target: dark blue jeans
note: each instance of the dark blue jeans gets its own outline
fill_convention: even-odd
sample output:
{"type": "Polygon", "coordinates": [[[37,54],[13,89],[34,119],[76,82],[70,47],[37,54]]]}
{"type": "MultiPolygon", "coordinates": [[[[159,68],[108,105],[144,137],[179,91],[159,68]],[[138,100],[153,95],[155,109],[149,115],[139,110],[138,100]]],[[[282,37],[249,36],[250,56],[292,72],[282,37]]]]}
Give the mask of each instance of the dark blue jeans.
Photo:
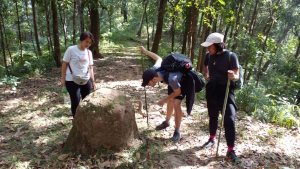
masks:
{"type": "Polygon", "coordinates": [[[79,104],[80,100],[80,93],[83,100],[87,95],[91,93],[91,80],[89,79],[87,83],[84,85],[79,85],[75,83],[73,82],[75,81],[66,81],[66,87],[68,92],[70,96],[71,104],[71,109],[73,117],[75,117],[76,110],[79,104]]]}

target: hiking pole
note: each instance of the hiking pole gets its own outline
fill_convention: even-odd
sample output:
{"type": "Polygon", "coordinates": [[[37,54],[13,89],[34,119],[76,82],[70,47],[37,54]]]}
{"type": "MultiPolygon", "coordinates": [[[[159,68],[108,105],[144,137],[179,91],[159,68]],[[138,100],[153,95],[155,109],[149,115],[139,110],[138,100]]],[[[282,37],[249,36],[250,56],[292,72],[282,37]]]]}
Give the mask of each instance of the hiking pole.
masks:
{"type": "Polygon", "coordinates": [[[219,134],[217,148],[216,157],[218,157],[218,151],[219,145],[221,134],[222,128],[224,121],[225,112],[227,103],[228,96],[230,83],[230,79],[228,78],[227,86],[224,100],[222,112],[222,117],[221,126],[219,134]]]}
{"type": "MultiPolygon", "coordinates": [[[[147,86],[144,87],[145,99],[146,110],[147,118],[147,129],[149,129],[149,124],[148,119],[149,121],[148,115],[147,102],[146,87],[147,86]]],[[[144,72],[145,71],[144,60],[143,54],[141,50],[142,64],[142,72],[144,72]]],[[[148,139],[146,139],[146,142],[148,148],[148,139]]]]}
{"type": "MultiPolygon", "coordinates": [[[[148,119],[149,121],[148,115],[147,102],[146,87],[147,86],[144,87],[145,99],[146,110],[147,118],[147,128],[149,128],[149,124],[148,119]]],[[[141,50],[142,64],[142,72],[146,71],[145,70],[144,63],[144,58],[141,50]]]]}

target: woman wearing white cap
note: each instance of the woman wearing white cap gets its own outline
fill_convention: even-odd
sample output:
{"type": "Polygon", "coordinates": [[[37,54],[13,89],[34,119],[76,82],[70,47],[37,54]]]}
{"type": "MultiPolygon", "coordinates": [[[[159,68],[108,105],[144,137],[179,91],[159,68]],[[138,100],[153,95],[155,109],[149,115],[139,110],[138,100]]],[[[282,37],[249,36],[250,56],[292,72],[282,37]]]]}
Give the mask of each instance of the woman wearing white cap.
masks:
{"type": "MultiPolygon", "coordinates": [[[[215,138],[218,126],[218,120],[219,112],[222,110],[224,101],[228,78],[233,82],[239,79],[239,69],[238,67],[239,63],[236,54],[232,53],[225,49],[225,43],[223,42],[224,36],[219,33],[211,33],[207,38],[205,42],[200,45],[208,48],[208,52],[205,56],[203,70],[204,76],[207,83],[206,88],[206,96],[209,119],[209,123],[210,137],[208,141],[201,147],[206,148],[213,146],[215,142],[215,138]]],[[[236,155],[233,149],[236,135],[235,122],[235,114],[237,107],[235,103],[234,92],[234,87],[231,82],[228,97],[224,119],[225,135],[227,143],[228,149],[226,156],[234,162],[240,163],[241,161],[236,155]]]]}

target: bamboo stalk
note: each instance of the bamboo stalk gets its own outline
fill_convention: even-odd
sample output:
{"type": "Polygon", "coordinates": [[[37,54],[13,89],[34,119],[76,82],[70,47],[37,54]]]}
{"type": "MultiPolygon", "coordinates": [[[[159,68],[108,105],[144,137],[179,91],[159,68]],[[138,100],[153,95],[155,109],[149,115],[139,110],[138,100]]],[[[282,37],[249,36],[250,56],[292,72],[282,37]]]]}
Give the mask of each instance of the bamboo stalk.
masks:
{"type": "Polygon", "coordinates": [[[217,147],[216,157],[218,157],[219,142],[220,142],[221,133],[224,121],[225,112],[227,103],[228,96],[230,83],[230,79],[228,78],[227,86],[224,100],[222,114],[221,128],[220,128],[217,147]]]}

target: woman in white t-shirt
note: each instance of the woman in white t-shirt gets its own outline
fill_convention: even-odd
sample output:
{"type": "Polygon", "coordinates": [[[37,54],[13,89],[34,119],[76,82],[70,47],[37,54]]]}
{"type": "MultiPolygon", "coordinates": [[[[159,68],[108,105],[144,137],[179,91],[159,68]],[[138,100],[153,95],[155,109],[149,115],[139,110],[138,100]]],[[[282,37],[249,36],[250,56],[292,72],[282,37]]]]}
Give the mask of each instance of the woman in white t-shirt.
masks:
{"type": "Polygon", "coordinates": [[[63,88],[65,85],[70,96],[71,104],[71,109],[73,117],[75,117],[76,109],[79,104],[80,100],[80,93],[83,100],[91,91],[91,86],[95,91],[96,85],[94,80],[93,65],[93,59],[92,52],[88,49],[94,42],[94,36],[89,32],[83,32],[80,36],[80,43],[77,45],[69,46],[64,55],[63,60],[61,78],[61,84],[63,88]],[[78,84],[74,82],[72,74],[77,75],[81,75],[88,76],[88,81],[82,84],[78,84]]]}

